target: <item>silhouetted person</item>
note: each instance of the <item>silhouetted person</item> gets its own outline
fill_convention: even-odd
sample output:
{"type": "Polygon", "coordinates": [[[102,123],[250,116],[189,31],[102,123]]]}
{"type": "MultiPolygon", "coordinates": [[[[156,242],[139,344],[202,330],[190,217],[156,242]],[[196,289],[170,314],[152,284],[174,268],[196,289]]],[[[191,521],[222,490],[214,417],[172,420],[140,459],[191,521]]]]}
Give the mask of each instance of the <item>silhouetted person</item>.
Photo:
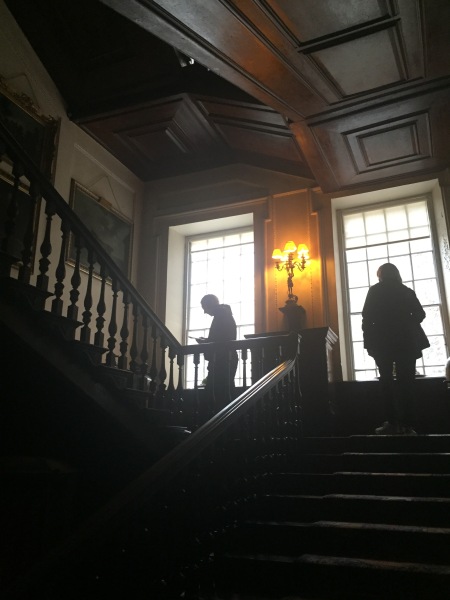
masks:
{"type": "Polygon", "coordinates": [[[416,435],[413,428],[414,396],[414,388],[416,368],[416,359],[422,357],[422,350],[430,345],[427,338],[420,325],[426,315],[414,291],[403,284],[398,268],[390,263],[384,263],[377,271],[379,282],[369,288],[362,313],[362,324],[364,345],[369,355],[373,357],[379,370],[381,388],[384,399],[386,422],[375,430],[376,434],[405,434],[416,435]],[[395,364],[396,383],[393,374],[395,364]]]}
{"type": "MultiPolygon", "coordinates": [[[[234,379],[237,370],[238,358],[236,350],[231,352],[226,349],[219,349],[209,352],[205,352],[205,358],[208,362],[208,374],[206,384],[206,391],[214,396],[215,409],[221,409],[233,399],[235,390],[234,379]]],[[[201,305],[205,313],[213,317],[208,336],[207,338],[197,338],[197,342],[224,342],[236,340],[237,331],[236,323],[229,305],[220,303],[218,298],[211,293],[202,298],[201,305]]]]}

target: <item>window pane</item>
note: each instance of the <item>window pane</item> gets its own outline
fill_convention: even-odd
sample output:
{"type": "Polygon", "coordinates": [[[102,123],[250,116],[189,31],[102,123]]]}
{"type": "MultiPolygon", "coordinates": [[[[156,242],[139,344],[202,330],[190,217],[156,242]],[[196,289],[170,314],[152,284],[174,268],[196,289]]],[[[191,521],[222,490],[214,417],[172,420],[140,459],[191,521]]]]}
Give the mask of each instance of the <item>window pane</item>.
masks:
{"type": "Polygon", "coordinates": [[[367,255],[368,259],[375,259],[380,260],[380,264],[382,264],[381,259],[387,259],[382,262],[386,262],[387,260],[388,253],[388,249],[387,245],[382,244],[382,245],[373,246],[367,248],[367,255]]]}
{"type": "Polygon", "coordinates": [[[390,257],[403,255],[408,254],[410,250],[408,242],[402,242],[400,243],[396,243],[389,246],[389,255],[390,257]]]}
{"type": "Polygon", "coordinates": [[[352,338],[354,342],[363,340],[362,323],[362,317],[359,313],[358,315],[351,315],[351,324],[352,338]]]}
{"type": "Polygon", "coordinates": [[[410,228],[411,227],[420,226],[427,222],[428,225],[428,212],[426,202],[417,202],[406,205],[406,209],[410,228]]]}
{"type": "Polygon", "coordinates": [[[412,259],[413,271],[415,279],[423,279],[435,274],[435,270],[433,256],[432,252],[423,252],[425,253],[413,254],[412,259]]]}
{"type": "Polygon", "coordinates": [[[358,214],[354,215],[346,215],[344,219],[345,238],[347,242],[354,238],[359,238],[362,232],[365,233],[365,228],[363,216],[362,214],[358,214]]]}
{"type": "MultiPolygon", "coordinates": [[[[405,206],[394,206],[396,207],[387,208],[385,212],[386,218],[386,222],[387,230],[392,232],[393,231],[401,230],[402,231],[406,230],[408,226],[408,221],[405,206]]],[[[409,237],[407,234],[403,237],[409,237]]]]}
{"type": "Polygon", "coordinates": [[[348,250],[346,251],[347,263],[360,261],[366,259],[366,248],[361,248],[363,249],[356,249],[348,250]]]}
{"type": "Polygon", "coordinates": [[[365,299],[369,288],[368,287],[350,289],[349,291],[350,307],[351,313],[358,313],[362,312],[362,307],[363,309],[365,299]]]}
{"type": "Polygon", "coordinates": [[[347,265],[348,278],[349,286],[350,288],[368,285],[368,281],[367,262],[359,262],[357,263],[352,263],[347,265]]]}
{"type": "Polygon", "coordinates": [[[415,291],[422,305],[439,304],[440,302],[439,294],[436,279],[423,279],[414,283],[415,291]]]}
{"type": "Polygon", "coordinates": [[[384,211],[380,210],[375,210],[364,213],[365,219],[366,231],[368,235],[380,233],[384,234],[386,230],[386,222],[385,218],[384,211]]]}

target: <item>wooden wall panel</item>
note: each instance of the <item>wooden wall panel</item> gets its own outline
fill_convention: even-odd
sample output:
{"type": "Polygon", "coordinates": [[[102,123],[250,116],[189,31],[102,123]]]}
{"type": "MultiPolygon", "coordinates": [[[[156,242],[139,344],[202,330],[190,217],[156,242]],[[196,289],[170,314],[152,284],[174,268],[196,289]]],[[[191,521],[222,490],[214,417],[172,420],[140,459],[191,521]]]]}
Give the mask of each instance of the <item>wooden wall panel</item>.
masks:
{"type": "Polygon", "coordinates": [[[66,15],[59,0],[3,0],[14,15],[62,93],[72,118],[145,181],[170,177],[240,162],[314,178],[325,191],[341,191],[347,188],[443,169],[450,161],[447,138],[450,66],[450,0],[305,0],[288,2],[280,0],[152,0],[76,0],[66,15]]]}
{"type": "Polygon", "coordinates": [[[324,191],[351,188],[380,181],[393,180],[423,172],[440,171],[448,165],[450,160],[450,146],[444,142],[443,131],[450,131],[450,80],[446,85],[432,92],[426,87],[407,97],[399,97],[395,103],[384,103],[367,109],[322,120],[319,118],[306,124],[295,124],[291,127],[296,133],[303,149],[307,148],[308,161],[314,173],[316,169],[324,191]]]}

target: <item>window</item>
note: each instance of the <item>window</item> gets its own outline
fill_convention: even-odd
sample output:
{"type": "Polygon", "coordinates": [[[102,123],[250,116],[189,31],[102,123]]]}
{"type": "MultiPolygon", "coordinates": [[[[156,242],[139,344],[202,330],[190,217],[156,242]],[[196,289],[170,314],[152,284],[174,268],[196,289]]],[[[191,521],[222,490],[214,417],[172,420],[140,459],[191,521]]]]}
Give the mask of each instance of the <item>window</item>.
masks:
{"type": "MultiPolygon", "coordinates": [[[[243,229],[218,232],[207,236],[199,236],[187,238],[187,262],[186,321],[185,344],[196,343],[190,338],[207,337],[211,320],[209,316],[204,314],[200,303],[203,296],[210,293],[216,295],[221,303],[230,304],[237,326],[237,339],[243,339],[244,335],[254,333],[254,244],[253,229],[243,229]]],[[[194,366],[191,356],[186,366],[186,383],[189,388],[194,380],[194,366]]],[[[206,368],[203,362],[199,367],[199,381],[206,377],[206,368]]],[[[240,386],[240,375],[239,370],[236,376],[236,385],[240,386]]]]}
{"type": "Polygon", "coordinates": [[[429,339],[431,346],[423,351],[423,358],[417,361],[417,369],[420,374],[428,376],[440,376],[444,371],[447,358],[438,274],[435,263],[428,207],[426,199],[399,204],[392,204],[377,208],[341,212],[345,263],[347,313],[349,317],[347,336],[351,343],[347,345],[350,351],[349,362],[352,366],[353,378],[357,380],[373,379],[377,374],[375,362],[367,353],[363,347],[363,339],[361,327],[361,314],[365,298],[369,287],[378,281],[376,274],[378,267],[385,262],[392,262],[398,267],[404,284],[414,289],[427,315],[422,325],[429,339]]]}

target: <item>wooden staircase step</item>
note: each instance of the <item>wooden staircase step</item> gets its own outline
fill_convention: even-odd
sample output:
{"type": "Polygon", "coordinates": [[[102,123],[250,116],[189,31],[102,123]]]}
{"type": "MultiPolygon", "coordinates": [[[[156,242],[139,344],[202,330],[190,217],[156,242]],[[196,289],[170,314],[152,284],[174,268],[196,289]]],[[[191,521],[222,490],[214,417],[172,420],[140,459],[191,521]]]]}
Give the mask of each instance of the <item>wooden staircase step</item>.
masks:
{"type": "Polygon", "coordinates": [[[225,555],[215,564],[216,579],[222,590],[235,590],[241,594],[251,590],[255,597],[268,598],[282,598],[287,596],[310,593],[315,598],[327,598],[335,600],[377,598],[384,600],[448,600],[450,581],[450,566],[405,562],[396,562],[325,555],[307,554],[291,557],[282,555],[234,553],[225,555]],[[259,589],[261,596],[255,595],[259,589]]]}
{"type": "Polygon", "coordinates": [[[270,494],[263,497],[255,510],[255,518],[272,520],[309,522],[323,520],[400,524],[401,525],[415,525],[427,527],[450,527],[450,498],[436,498],[401,496],[386,496],[346,494],[332,494],[321,496],[270,494]]]}
{"type": "Polygon", "coordinates": [[[317,473],[305,473],[291,472],[272,475],[271,489],[283,493],[321,494],[334,493],[354,494],[363,490],[371,494],[395,496],[396,495],[407,495],[427,497],[443,497],[450,496],[450,474],[408,473],[399,473],[347,472],[343,471],[329,474],[317,473]]]}
{"type": "Polygon", "coordinates": [[[400,435],[385,436],[369,435],[356,435],[345,437],[304,437],[299,441],[299,445],[301,452],[308,453],[322,453],[333,454],[345,452],[362,452],[366,453],[375,452],[391,452],[395,453],[402,452],[446,452],[450,446],[450,435],[446,434],[429,434],[427,435],[408,436],[400,435]]]}
{"type": "Polygon", "coordinates": [[[360,471],[383,472],[426,473],[450,473],[450,453],[398,453],[380,452],[374,453],[352,452],[344,452],[340,454],[306,454],[301,457],[301,472],[332,473],[338,471],[360,471]]]}
{"type": "Polygon", "coordinates": [[[308,553],[398,561],[406,561],[436,564],[445,564],[450,562],[450,528],[408,526],[367,523],[363,522],[321,521],[310,523],[248,520],[236,532],[232,543],[233,547],[248,551],[255,547],[260,552],[268,552],[293,556],[308,553]]]}

